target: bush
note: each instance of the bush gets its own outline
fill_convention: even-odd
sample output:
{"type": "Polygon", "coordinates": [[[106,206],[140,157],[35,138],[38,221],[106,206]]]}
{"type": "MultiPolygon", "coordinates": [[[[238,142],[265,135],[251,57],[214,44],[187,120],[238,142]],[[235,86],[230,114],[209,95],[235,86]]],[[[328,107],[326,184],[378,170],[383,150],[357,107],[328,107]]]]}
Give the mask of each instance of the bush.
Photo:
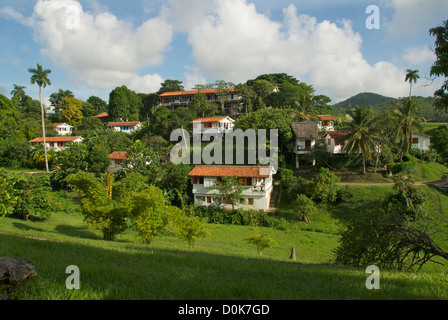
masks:
{"type": "Polygon", "coordinates": [[[300,194],[299,196],[298,194],[295,203],[297,211],[298,219],[307,222],[309,222],[309,217],[314,215],[318,213],[318,210],[315,205],[313,201],[306,196],[307,195],[300,194]]]}
{"type": "Polygon", "coordinates": [[[337,200],[337,197],[339,188],[338,184],[340,180],[336,175],[332,174],[328,168],[320,168],[320,172],[318,176],[314,178],[307,183],[307,195],[312,199],[316,201],[327,202],[333,202],[337,200]]]}
{"type": "Polygon", "coordinates": [[[253,244],[257,247],[258,253],[261,257],[262,253],[262,249],[268,248],[272,246],[277,245],[277,242],[273,239],[271,237],[269,233],[260,234],[256,232],[256,233],[252,234],[248,239],[244,239],[249,243],[253,244]]]}
{"type": "Polygon", "coordinates": [[[408,154],[408,155],[404,156],[402,162],[390,164],[389,163],[387,167],[389,172],[395,175],[400,173],[407,174],[413,174],[417,165],[417,159],[412,156],[408,154]]]}

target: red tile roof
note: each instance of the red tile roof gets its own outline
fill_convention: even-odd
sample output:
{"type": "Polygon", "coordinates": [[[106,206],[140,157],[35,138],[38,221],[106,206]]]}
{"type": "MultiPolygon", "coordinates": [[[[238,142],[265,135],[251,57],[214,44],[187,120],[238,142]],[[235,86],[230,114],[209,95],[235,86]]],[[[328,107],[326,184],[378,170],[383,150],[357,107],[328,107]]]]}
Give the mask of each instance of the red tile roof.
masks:
{"type": "Polygon", "coordinates": [[[320,115],[316,116],[321,120],[323,121],[327,121],[338,120],[338,117],[336,117],[329,115],[320,115]]]}
{"type": "Polygon", "coordinates": [[[189,174],[189,176],[215,177],[230,177],[234,176],[239,177],[253,177],[266,178],[270,176],[272,171],[272,167],[252,167],[230,166],[196,166],[189,174]]]}
{"type": "Polygon", "coordinates": [[[331,136],[330,137],[334,138],[338,138],[348,135],[345,133],[334,131],[329,131],[325,133],[331,136]]]}
{"type": "MultiPolygon", "coordinates": [[[[46,141],[47,143],[51,142],[55,143],[56,142],[73,142],[79,139],[82,139],[82,137],[78,136],[74,137],[46,137],[46,141]]],[[[39,137],[29,141],[31,143],[39,143],[43,142],[43,137],[39,137]]]]}
{"type": "MultiPolygon", "coordinates": [[[[190,91],[184,91],[170,92],[166,92],[158,96],[161,97],[166,97],[179,96],[190,95],[194,95],[198,93],[198,90],[194,90],[190,91]]],[[[208,89],[206,90],[200,90],[200,93],[207,94],[220,92],[222,90],[220,89],[208,89]]],[[[235,88],[231,88],[229,89],[225,89],[231,92],[233,92],[237,90],[235,88]]]]}
{"type": "Polygon", "coordinates": [[[54,125],[55,127],[59,127],[63,125],[66,125],[71,126],[66,123],[55,123],[54,125]]]}
{"type": "Polygon", "coordinates": [[[234,120],[227,116],[222,116],[220,117],[213,117],[203,118],[197,119],[189,123],[200,122],[217,122],[226,119],[234,120]]]}
{"type": "Polygon", "coordinates": [[[113,127],[130,126],[135,126],[141,123],[138,121],[135,122],[112,122],[107,125],[107,127],[113,127]]]}
{"type": "Polygon", "coordinates": [[[100,114],[99,114],[95,116],[92,116],[96,118],[108,117],[109,116],[107,112],[105,112],[100,114]]]}
{"type": "Polygon", "coordinates": [[[126,152],[113,152],[107,156],[110,157],[108,158],[115,160],[125,160],[129,158],[129,154],[126,152]]]}

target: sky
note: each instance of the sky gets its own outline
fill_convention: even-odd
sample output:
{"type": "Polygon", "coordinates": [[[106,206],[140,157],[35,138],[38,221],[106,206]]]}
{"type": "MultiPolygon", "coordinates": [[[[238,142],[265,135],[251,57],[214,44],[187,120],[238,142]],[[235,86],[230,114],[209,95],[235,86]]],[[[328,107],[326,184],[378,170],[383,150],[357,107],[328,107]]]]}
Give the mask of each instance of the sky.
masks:
{"type": "Polygon", "coordinates": [[[154,93],[165,79],[181,80],[187,91],[198,84],[212,83],[221,80],[238,84],[268,73],[285,73],[314,87],[316,94],[328,95],[334,104],[362,92],[372,92],[395,98],[409,95],[409,83],[405,83],[406,69],[419,70],[420,80],[413,86],[412,95],[431,96],[442,84],[442,79],[430,79],[430,69],[436,59],[433,51],[435,38],[429,35],[429,29],[441,25],[448,17],[448,3],[444,0],[344,0],[338,1],[316,0],[131,0],[0,0],[0,94],[10,97],[15,84],[26,86],[26,93],[38,100],[38,86],[31,84],[28,68],[35,68],[37,63],[50,70],[51,85],[43,89],[43,96],[47,103],[49,95],[61,89],[71,90],[78,99],[85,100],[94,95],[108,101],[109,93],[116,87],[124,85],[138,93],[154,93]]]}

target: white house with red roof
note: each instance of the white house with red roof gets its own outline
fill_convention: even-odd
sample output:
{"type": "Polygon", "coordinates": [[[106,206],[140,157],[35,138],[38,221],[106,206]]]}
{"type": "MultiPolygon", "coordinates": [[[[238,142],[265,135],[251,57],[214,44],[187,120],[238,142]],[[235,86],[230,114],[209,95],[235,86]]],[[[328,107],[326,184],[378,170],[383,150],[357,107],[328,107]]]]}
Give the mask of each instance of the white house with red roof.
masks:
{"type": "Polygon", "coordinates": [[[318,129],[321,131],[334,131],[334,122],[338,120],[340,118],[330,115],[318,115],[319,123],[318,129]]]}
{"type": "MultiPolygon", "coordinates": [[[[79,136],[74,137],[70,136],[71,137],[62,136],[60,137],[46,137],[46,143],[47,149],[52,149],[56,151],[60,151],[66,149],[70,143],[79,143],[83,141],[83,138],[79,136]]],[[[41,137],[28,141],[32,144],[35,145],[39,145],[43,143],[44,139],[41,137]]]]}
{"type": "Polygon", "coordinates": [[[116,131],[121,132],[129,133],[140,130],[142,126],[141,122],[139,121],[135,121],[133,122],[112,122],[107,125],[108,128],[116,131]]]}
{"type": "Polygon", "coordinates": [[[193,132],[200,132],[201,134],[205,132],[212,134],[215,133],[225,133],[233,131],[235,120],[227,116],[220,116],[216,117],[212,117],[204,118],[197,119],[191,122],[193,126],[193,132]]]}
{"type": "Polygon", "coordinates": [[[112,169],[114,173],[122,169],[123,167],[123,162],[127,160],[129,158],[129,154],[126,152],[116,151],[118,152],[113,152],[108,155],[108,156],[111,160],[111,164],[110,168],[112,169]]]}
{"type": "Polygon", "coordinates": [[[334,131],[327,131],[323,137],[325,144],[327,148],[327,152],[331,154],[345,154],[344,146],[346,142],[345,136],[348,134],[340,132],[334,131]]]}
{"type": "Polygon", "coordinates": [[[66,123],[55,123],[54,125],[56,132],[57,130],[58,135],[70,135],[72,134],[73,126],[70,125],[66,123]]]}
{"type": "MultiPolygon", "coordinates": [[[[252,166],[196,166],[189,174],[193,188],[194,202],[196,206],[210,206],[217,202],[215,197],[220,193],[215,187],[216,182],[221,180],[224,177],[235,177],[239,178],[243,186],[243,195],[245,199],[244,203],[239,205],[235,205],[235,208],[263,210],[269,210],[271,196],[273,189],[273,175],[275,171],[273,167],[252,166]]],[[[223,205],[230,210],[232,206],[224,200],[223,205]]]]}

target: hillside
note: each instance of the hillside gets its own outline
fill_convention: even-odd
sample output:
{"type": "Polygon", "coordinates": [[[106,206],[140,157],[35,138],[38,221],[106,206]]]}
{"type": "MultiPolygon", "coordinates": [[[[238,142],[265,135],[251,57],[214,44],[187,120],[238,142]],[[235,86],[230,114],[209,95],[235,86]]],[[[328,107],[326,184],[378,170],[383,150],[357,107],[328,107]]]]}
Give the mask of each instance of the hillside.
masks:
{"type": "Polygon", "coordinates": [[[367,105],[374,106],[395,100],[394,98],[386,97],[378,94],[367,92],[363,92],[365,93],[360,93],[352,97],[340,102],[333,105],[334,114],[343,113],[347,108],[348,110],[350,103],[353,108],[357,105],[367,105]]]}
{"type": "MultiPolygon", "coordinates": [[[[395,106],[398,100],[393,98],[387,97],[373,93],[361,93],[348,99],[333,105],[333,114],[336,115],[345,113],[349,106],[354,107],[358,105],[363,105],[372,106],[374,110],[379,111],[389,108],[391,108],[395,106]]],[[[421,111],[421,116],[427,120],[433,122],[448,122],[448,112],[437,110],[434,104],[435,98],[433,97],[425,97],[415,96],[411,98],[415,100],[420,107],[421,111]]]]}

